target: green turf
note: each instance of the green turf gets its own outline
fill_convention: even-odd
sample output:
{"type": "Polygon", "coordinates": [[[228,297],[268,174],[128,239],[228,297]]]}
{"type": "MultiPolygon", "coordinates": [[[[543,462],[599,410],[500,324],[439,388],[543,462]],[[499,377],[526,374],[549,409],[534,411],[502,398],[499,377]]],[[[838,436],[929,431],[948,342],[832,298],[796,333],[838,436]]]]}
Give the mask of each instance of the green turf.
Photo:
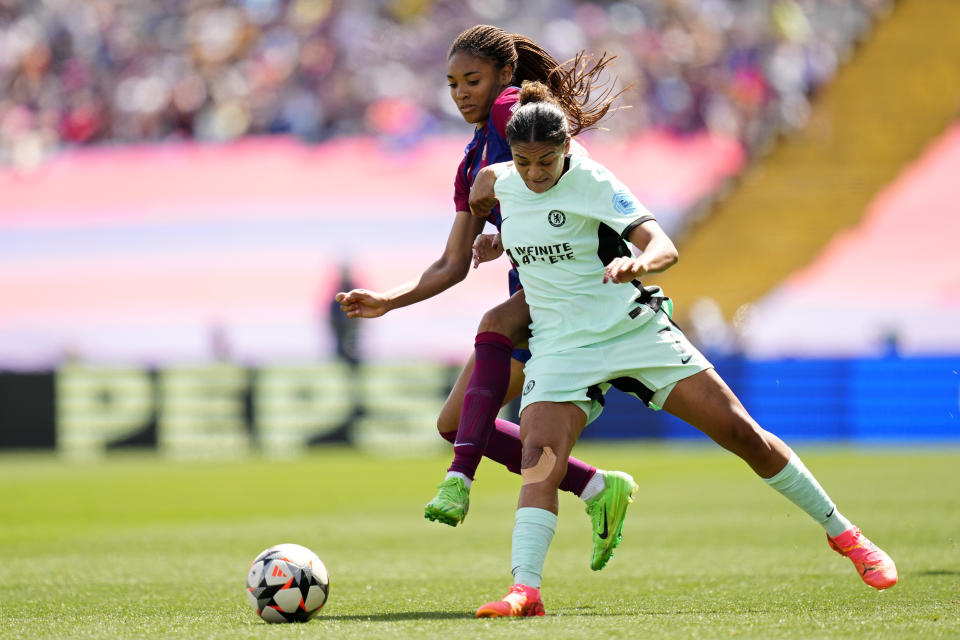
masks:
{"type": "Polygon", "coordinates": [[[328,449],[300,458],[173,462],[154,456],[115,456],[96,463],[67,462],[44,456],[0,457],[0,636],[4,638],[458,638],[728,638],[851,638],[960,637],[960,450],[931,451],[798,449],[845,513],[899,562],[901,583],[882,594],[862,584],[848,561],[830,551],[818,526],[752,475],[742,462],[712,447],[579,446],[579,456],[599,465],[631,472],[642,486],[638,501],[630,510],[621,547],[606,570],[590,572],[590,526],[579,499],[563,495],[559,528],[547,560],[544,590],[547,618],[515,620],[475,620],[471,614],[480,603],[501,596],[509,585],[509,546],[518,479],[488,461],[482,465],[466,523],[456,529],[423,520],[422,508],[442,476],[446,457],[375,458],[344,449],[328,449]],[[332,582],[331,597],[317,620],[301,625],[266,625],[249,608],[243,587],[247,566],[260,550],[279,542],[296,542],[314,549],[328,565],[332,582]]]}

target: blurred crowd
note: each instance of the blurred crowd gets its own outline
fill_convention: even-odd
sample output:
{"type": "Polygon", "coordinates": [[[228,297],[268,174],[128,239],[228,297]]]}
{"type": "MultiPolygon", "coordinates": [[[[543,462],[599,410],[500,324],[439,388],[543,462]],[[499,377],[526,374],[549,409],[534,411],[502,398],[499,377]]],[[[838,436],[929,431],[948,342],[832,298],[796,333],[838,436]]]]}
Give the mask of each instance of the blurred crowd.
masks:
{"type": "Polygon", "coordinates": [[[633,85],[621,100],[633,108],[618,113],[605,124],[623,134],[656,127],[682,133],[707,129],[740,138],[748,149],[756,149],[779,132],[804,125],[815,90],[828,81],[877,18],[890,10],[893,0],[487,0],[0,0],[0,165],[32,167],[63,146],[186,139],[222,141],[249,135],[287,133],[312,142],[343,134],[371,133],[401,145],[433,132],[464,129],[444,82],[445,57],[452,39],[466,27],[485,22],[532,37],[562,61],[585,49],[619,55],[613,70],[622,86],[633,85]]]}

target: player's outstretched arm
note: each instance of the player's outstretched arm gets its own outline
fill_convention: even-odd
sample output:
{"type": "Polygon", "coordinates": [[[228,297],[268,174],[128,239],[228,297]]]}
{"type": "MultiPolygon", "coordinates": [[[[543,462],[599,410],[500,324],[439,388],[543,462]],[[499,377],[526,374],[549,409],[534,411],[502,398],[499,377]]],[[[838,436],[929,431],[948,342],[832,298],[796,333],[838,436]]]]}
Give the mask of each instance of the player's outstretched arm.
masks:
{"type": "Polygon", "coordinates": [[[648,220],[634,228],[627,239],[643,253],[637,257],[621,257],[613,259],[605,268],[603,282],[621,283],[636,279],[647,273],[655,273],[662,272],[677,262],[678,258],[678,252],[673,242],[655,220],[648,220]]]}
{"type": "Polygon", "coordinates": [[[483,228],[484,221],[465,212],[458,211],[442,255],[422,272],[419,278],[407,282],[382,293],[361,289],[338,293],[336,299],[340,304],[342,310],[351,318],[373,318],[381,316],[394,309],[414,304],[438,294],[463,280],[469,271],[472,257],[474,240],[483,228]]]}

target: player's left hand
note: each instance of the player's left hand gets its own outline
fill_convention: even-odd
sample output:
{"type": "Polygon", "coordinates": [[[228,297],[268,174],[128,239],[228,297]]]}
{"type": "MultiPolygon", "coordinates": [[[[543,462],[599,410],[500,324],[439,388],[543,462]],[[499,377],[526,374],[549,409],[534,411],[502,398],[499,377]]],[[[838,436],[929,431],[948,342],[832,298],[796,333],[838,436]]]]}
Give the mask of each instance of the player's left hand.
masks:
{"type": "Polygon", "coordinates": [[[648,272],[647,266],[642,257],[618,257],[611,261],[605,268],[604,272],[603,283],[611,282],[616,283],[628,282],[648,272]]]}
{"type": "Polygon", "coordinates": [[[473,244],[473,268],[476,269],[481,263],[494,260],[500,257],[504,251],[501,242],[500,234],[480,234],[476,238],[473,244]]]}

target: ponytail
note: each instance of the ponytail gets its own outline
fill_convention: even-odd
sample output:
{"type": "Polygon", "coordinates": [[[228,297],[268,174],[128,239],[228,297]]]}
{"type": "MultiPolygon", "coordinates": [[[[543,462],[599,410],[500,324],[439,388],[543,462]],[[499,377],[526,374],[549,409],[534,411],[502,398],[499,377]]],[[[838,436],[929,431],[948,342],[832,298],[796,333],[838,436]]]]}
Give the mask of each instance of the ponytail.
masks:
{"type": "Polygon", "coordinates": [[[498,69],[510,65],[513,70],[513,84],[522,85],[526,81],[541,82],[547,87],[569,122],[571,136],[593,128],[610,112],[613,103],[626,89],[614,92],[613,82],[602,81],[602,75],[616,57],[605,53],[597,59],[583,51],[566,63],[560,63],[536,42],[520,34],[510,34],[500,28],[489,25],[477,25],[462,32],[454,41],[448,53],[448,59],[460,50],[492,62],[498,69]]]}

